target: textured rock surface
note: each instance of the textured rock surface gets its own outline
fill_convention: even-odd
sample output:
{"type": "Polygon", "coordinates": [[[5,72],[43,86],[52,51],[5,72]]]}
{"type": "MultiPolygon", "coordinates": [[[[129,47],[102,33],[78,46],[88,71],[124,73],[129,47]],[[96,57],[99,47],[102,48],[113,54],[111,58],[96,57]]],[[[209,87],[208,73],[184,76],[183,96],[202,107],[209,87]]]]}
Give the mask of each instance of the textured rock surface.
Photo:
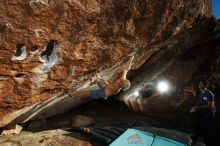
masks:
{"type": "MultiPolygon", "coordinates": [[[[23,132],[19,135],[12,135],[5,137],[7,136],[0,136],[0,145],[3,146],[15,146],[19,145],[26,146],[30,145],[39,146],[58,146],[62,145],[71,146],[89,146],[93,145],[88,141],[88,139],[80,137],[80,139],[78,139],[76,134],[74,135],[62,130],[52,130],[50,131],[41,132],[37,133],[23,132]]],[[[79,134],[78,137],[80,136],[79,134]]]]}
{"type": "MultiPolygon", "coordinates": [[[[133,110],[142,112],[152,116],[156,116],[162,118],[172,118],[176,119],[177,114],[189,113],[190,107],[195,103],[192,103],[194,99],[192,96],[195,91],[196,87],[198,87],[197,83],[199,79],[203,79],[210,80],[212,77],[214,72],[219,75],[219,70],[215,70],[220,65],[215,63],[219,59],[218,55],[219,49],[220,44],[218,43],[219,39],[214,39],[214,28],[215,24],[213,20],[203,20],[174,39],[169,40],[159,47],[164,49],[159,50],[146,64],[142,66],[142,72],[136,75],[132,81],[132,87],[130,91],[126,92],[120,96],[120,100],[124,101],[127,105],[133,109],[133,110]],[[160,93],[156,90],[158,81],[167,81],[170,86],[170,91],[164,94],[160,93]],[[206,77],[201,77],[200,71],[207,71],[205,74],[206,77]],[[191,103],[183,107],[183,103],[191,101],[191,103]],[[140,93],[140,95],[135,95],[136,91],[140,93]],[[143,93],[147,95],[142,97],[143,93]],[[193,86],[189,84],[193,84],[194,88],[193,86]]],[[[219,77],[214,79],[218,83],[216,84],[220,86],[219,77]]],[[[215,85],[210,82],[210,85],[215,85]]],[[[155,48],[158,47],[156,43],[155,48]]]]}
{"type": "MultiPolygon", "coordinates": [[[[86,87],[88,79],[96,73],[100,73],[102,77],[113,80],[118,73],[123,69],[123,62],[127,59],[129,54],[136,51],[135,61],[132,68],[137,69],[147,60],[157,52],[164,49],[164,46],[178,39],[173,39],[196,24],[203,17],[210,17],[211,12],[210,8],[211,6],[210,1],[184,0],[159,1],[151,0],[140,1],[136,0],[109,0],[105,1],[91,0],[26,0],[24,1],[12,0],[10,1],[0,1],[0,102],[0,116],[2,118],[9,113],[30,105],[35,108],[34,104],[57,96],[61,92],[69,89],[74,90],[83,85],[86,87]]],[[[204,38],[205,34],[201,33],[193,38],[188,44],[195,42],[199,38],[204,38]]],[[[79,105],[87,101],[81,101],[75,105],[79,105]]],[[[11,115],[20,114],[19,111],[11,115]]],[[[204,25],[209,23],[207,20],[204,25]]],[[[43,103],[39,105],[42,107],[43,103]]],[[[67,109],[70,108],[68,104],[67,109]]]]}

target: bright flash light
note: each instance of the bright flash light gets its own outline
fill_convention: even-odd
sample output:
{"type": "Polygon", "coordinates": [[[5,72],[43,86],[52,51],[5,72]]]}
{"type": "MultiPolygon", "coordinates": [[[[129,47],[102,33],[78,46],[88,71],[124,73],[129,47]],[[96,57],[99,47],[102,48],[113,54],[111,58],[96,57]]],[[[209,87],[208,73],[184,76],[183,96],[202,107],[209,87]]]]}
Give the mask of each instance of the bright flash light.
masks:
{"type": "Polygon", "coordinates": [[[163,81],[162,81],[158,83],[157,88],[159,92],[164,93],[168,91],[169,90],[169,86],[167,82],[163,81]]]}
{"type": "Polygon", "coordinates": [[[135,91],[134,94],[134,96],[137,96],[135,97],[139,96],[139,92],[137,91],[135,91]]]}

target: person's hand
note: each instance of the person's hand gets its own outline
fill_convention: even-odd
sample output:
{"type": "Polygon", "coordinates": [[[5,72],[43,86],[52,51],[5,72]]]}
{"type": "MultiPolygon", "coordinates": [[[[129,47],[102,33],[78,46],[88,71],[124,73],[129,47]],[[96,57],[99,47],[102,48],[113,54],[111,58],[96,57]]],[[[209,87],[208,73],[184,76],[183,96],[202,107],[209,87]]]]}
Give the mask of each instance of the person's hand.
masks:
{"type": "Polygon", "coordinates": [[[132,55],[130,60],[133,61],[134,59],[134,55],[132,55]]]}
{"type": "Polygon", "coordinates": [[[200,106],[196,105],[192,107],[196,110],[200,109],[199,108],[199,107],[200,106]]]}
{"type": "Polygon", "coordinates": [[[199,108],[197,105],[195,106],[194,106],[191,108],[190,113],[192,113],[196,112],[199,108]]]}
{"type": "Polygon", "coordinates": [[[190,113],[194,113],[196,111],[194,107],[192,107],[190,111],[190,113]]]}
{"type": "Polygon", "coordinates": [[[131,65],[131,63],[132,63],[134,59],[134,55],[130,57],[129,61],[129,65],[131,65]]]}

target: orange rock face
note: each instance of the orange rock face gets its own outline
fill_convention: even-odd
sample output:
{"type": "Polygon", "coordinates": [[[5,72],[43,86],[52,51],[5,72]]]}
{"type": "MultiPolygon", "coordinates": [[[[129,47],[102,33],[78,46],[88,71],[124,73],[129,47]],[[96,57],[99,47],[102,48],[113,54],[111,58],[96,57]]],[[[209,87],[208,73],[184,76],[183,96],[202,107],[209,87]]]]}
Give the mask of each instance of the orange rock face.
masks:
{"type": "MultiPolygon", "coordinates": [[[[108,0],[104,1],[92,0],[14,0],[8,1],[0,1],[0,115],[2,117],[8,113],[49,98],[56,93],[65,90],[78,88],[85,81],[101,70],[110,68],[118,62],[128,58],[128,54],[138,50],[146,54],[150,57],[154,53],[149,46],[156,43],[160,43],[180,33],[193,25],[199,16],[210,17],[211,1],[183,0],[158,1],[152,0],[139,1],[137,0],[108,0]]],[[[138,54],[135,56],[136,62],[133,67],[134,68],[145,62],[149,58],[143,58],[140,62],[138,54]]],[[[110,73],[106,76],[109,78],[116,74],[110,73]]],[[[116,69],[121,70],[120,65],[116,69]]]]}

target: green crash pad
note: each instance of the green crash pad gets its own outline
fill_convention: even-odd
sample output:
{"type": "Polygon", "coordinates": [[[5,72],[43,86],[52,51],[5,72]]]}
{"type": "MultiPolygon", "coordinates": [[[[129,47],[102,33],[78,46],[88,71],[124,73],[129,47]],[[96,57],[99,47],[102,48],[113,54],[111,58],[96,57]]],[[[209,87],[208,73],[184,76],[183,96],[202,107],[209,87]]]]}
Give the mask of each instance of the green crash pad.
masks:
{"type": "Polygon", "coordinates": [[[127,130],[113,142],[109,145],[112,146],[187,146],[187,145],[180,143],[174,140],[163,137],[147,132],[139,130],[133,129],[129,129],[127,130]]]}

